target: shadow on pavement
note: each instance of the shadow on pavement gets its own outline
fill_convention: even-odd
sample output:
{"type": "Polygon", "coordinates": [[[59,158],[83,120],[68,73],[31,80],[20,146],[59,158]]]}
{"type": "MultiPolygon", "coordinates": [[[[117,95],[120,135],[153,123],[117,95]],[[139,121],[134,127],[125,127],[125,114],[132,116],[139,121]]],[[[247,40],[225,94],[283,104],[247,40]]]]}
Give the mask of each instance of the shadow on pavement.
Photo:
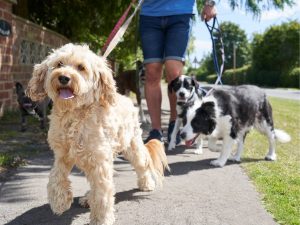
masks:
{"type": "MultiPolygon", "coordinates": [[[[4,225],[34,225],[39,224],[48,225],[67,225],[72,224],[73,219],[79,215],[86,213],[91,211],[87,208],[83,208],[79,203],[79,197],[75,197],[70,209],[65,212],[60,216],[54,215],[48,203],[41,206],[33,208],[25,212],[11,221],[4,225]]],[[[116,193],[115,198],[115,204],[124,201],[134,201],[138,202],[144,199],[148,199],[148,194],[134,196],[135,193],[144,193],[137,189],[130,190],[116,193]]]]}
{"type": "Polygon", "coordinates": [[[34,208],[31,209],[25,212],[11,221],[5,224],[6,225],[18,225],[33,224],[31,225],[38,224],[44,224],[67,225],[71,224],[73,220],[73,218],[80,214],[85,213],[89,211],[89,209],[83,208],[78,204],[79,197],[75,197],[74,200],[73,204],[70,206],[72,207],[60,216],[54,215],[50,208],[49,204],[45,204],[41,206],[34,208]]]}

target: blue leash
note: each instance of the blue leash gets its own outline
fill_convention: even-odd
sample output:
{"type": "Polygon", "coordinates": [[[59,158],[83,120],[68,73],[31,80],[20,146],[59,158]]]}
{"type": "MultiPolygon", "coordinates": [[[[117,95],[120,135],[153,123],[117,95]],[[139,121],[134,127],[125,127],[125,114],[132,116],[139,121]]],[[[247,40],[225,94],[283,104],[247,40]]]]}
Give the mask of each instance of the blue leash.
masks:
{"type": "Polygon", "coordinates": [[[215,18],[214,16],[212,25],[209,25],[207,21],[205,21],[205,23],[209,31],[211,38],[212,42],[213,54],[213,58],[215,70],[217,74],[217,81],[216,79],[215,85],[220,84],[222,85],[223,84],[221,79],[224,68],[225,55],[224,51],[224,47],[223,43],[221,30],[218,28],[220,27],[216,16],[215,18]],[[218,38],[221,44],[221,50],[220,48],[221,53],[222,64],[219,66],[217,54],[216,45],[216,40],[218,40],[218,38]],[[218,35],[218,37],[215,37],[213,32],[216,31],[218,35]],[[216,23],[218,27],[217,28],[215,27],[216,23]]]}

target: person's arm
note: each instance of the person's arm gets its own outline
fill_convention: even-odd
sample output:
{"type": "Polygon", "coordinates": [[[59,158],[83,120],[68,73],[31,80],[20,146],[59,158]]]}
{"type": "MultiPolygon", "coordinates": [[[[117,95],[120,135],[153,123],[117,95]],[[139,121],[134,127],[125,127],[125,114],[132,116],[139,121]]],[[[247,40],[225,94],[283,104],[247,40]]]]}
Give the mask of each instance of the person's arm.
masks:
{"type": "Polygon", "coordinates": [[[201,20],[204,21],[208,21],[213,18],[217,15],[217,11],[215,5],[215,1],[211,0],[206,0],[205,3],[205,4],[202,10],[201,15],[201,20]]]}

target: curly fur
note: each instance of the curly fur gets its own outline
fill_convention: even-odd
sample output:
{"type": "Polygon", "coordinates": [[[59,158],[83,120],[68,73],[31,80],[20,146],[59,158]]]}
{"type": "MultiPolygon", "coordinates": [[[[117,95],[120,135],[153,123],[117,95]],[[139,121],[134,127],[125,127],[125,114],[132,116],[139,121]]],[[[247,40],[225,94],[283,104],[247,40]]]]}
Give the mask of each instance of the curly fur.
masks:
{"type": "Polygon", "coordinates": [[[51,53],[41,64],[35,65],[33,74],[27,89],[27,94],[34,100],[39,100],[49,95],[53,102],[53,106],[50,117],[50,126],[48,134],[48,141],[51,148],[54,152],[55,159],[53,167],[50,173],[48,187],[48,198],[51,208],[55,214],[61,214],[71,206],[72,198],[71,184],[68,176],[74,165],[80,168],[85,174],[90,184],[91,190],[79,201],[83,206],[89,205],[91,210],[90,219],[90,224],[96,224],[109,225],[114,223],[114,208],[113,159],[114,155],[121,153],[131,162],[138,176],[138,188],[144,191],[149,191],[154,189],[156,183],[160,183],[163,177],[163,169],[167,164],[163,146],[157,146],[156,151],[149,151],[142,141],[140,125],[138,121],[138,113],[131,100],[117,93],[114,79],[105,59],[96,55],[84,45],[67,44],[51,53]],[[65,98],[62,92],[67,92],[69,96],[65,98]]]}

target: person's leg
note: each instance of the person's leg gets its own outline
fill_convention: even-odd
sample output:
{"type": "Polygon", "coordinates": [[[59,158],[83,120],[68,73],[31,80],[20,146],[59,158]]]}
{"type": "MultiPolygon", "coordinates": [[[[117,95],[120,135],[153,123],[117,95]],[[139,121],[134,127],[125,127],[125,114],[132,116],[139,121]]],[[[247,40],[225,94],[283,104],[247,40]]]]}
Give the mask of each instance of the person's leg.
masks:
{"type": "Polygon", "coordinates": [[[145,74],[145,96],[151,121],[152,127],[148,137],[145,141],[146,142],[152,139],[157,139],[162,141],[161,122],[161,109],[162,95],[161,91],[160,82],[162,74],[163,61],[165,36],[162,24],[163,17],[140,16],[140,24],[139,28],[141,36],[141,43],[143,52],[145,69],[146,69],[145,74]]]}
{"type": "Polygon", "coordinates": [[[151,120],[152,125],[152,129],[162,130],[161,129],[161,110],[162,96],[160,83],[162,74],[162,67],[163,67],[161,63],[148,63],[150,64],[146,64],[146,75],[145,92],[145,96],[149,113],[151,120]]]}
{"type": "MultiPolygon", "coordinates": [[[[182,74],[183,66],[183,62],[176,60],[168,60],[165,62],[166,74],[168,84],[182,74]]],[[[176,119],[177,114],[176,111],[176,95],[173,91],[173,93],[168,93],[169,100],[170,106],[170,121],[175,121],[176,119]]]]}

